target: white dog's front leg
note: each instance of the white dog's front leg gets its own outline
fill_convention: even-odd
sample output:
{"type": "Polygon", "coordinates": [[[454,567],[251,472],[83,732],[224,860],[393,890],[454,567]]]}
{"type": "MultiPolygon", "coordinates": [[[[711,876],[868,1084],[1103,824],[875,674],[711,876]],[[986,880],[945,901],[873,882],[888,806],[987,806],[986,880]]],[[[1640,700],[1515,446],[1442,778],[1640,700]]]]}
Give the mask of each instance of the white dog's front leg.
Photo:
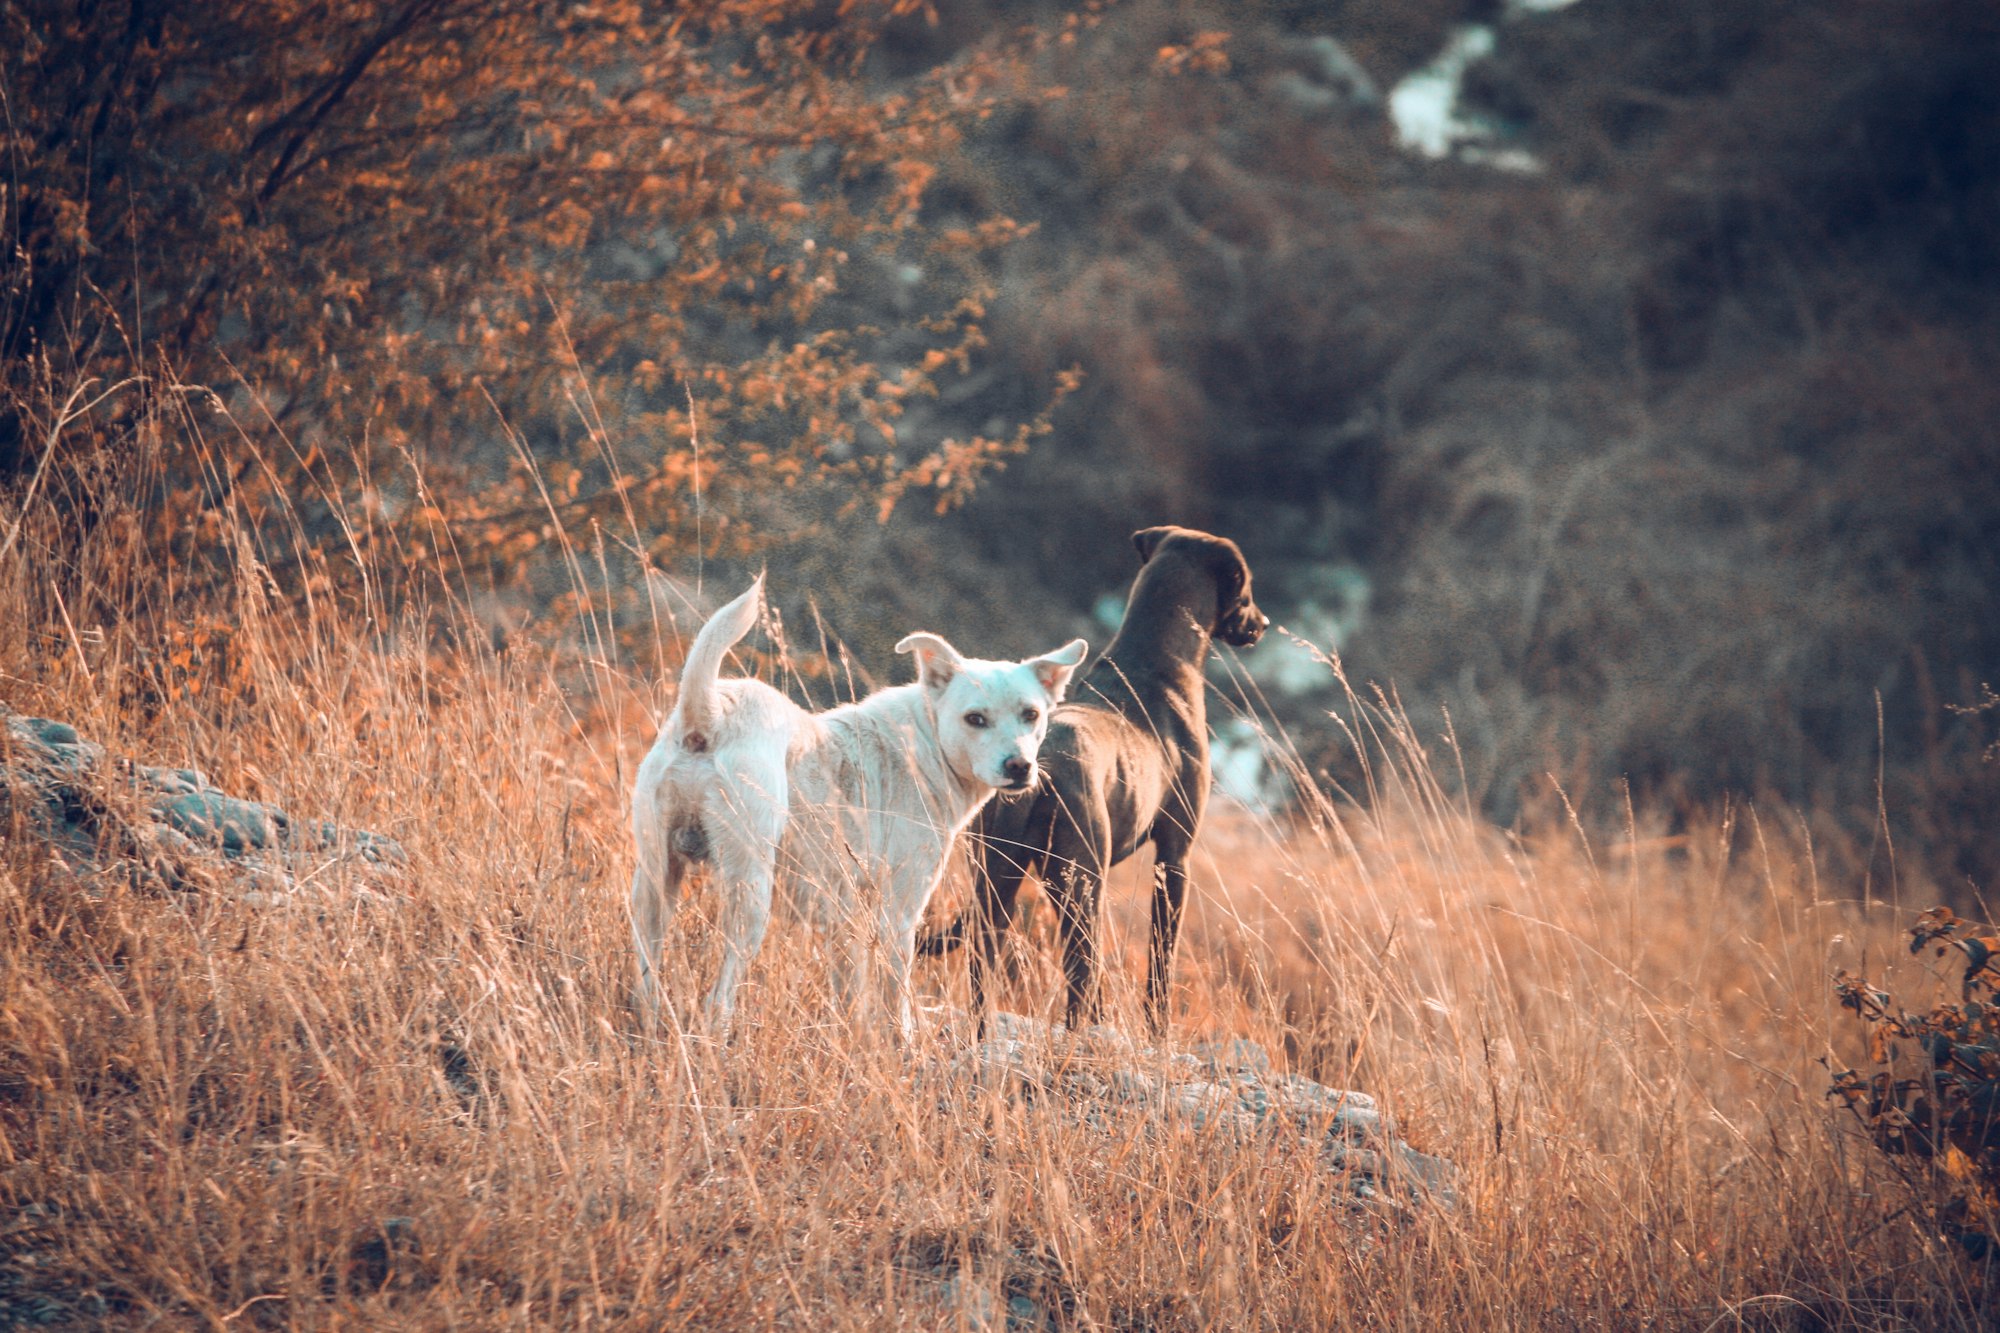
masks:
{"type": "Polygon", "coordinates": [[[895,892],[902,885],[894,885],[885,898],[877,920],[876,931],[883,957],[888,1002],[897,1019],[898,1029],[906,1046],[913,1041],[915,1034],[912,1000],[912,977],[917,929],[935,881],[906,893],[895,892]]]}

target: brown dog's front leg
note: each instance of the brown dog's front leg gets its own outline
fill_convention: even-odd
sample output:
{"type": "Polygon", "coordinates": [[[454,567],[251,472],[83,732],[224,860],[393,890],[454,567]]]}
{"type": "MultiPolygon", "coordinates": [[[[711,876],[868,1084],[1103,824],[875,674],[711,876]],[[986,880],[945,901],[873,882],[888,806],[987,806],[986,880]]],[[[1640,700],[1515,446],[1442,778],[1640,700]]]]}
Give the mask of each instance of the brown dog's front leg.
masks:
{"type": "Polygon", "coordinates": [[[1078,869],[1072,876],[1059,913],[1067,994],[1066,1025],[1073,1031],[1081,1026],[1099,1021],[1101,1010],[1096,943],[1101,877],[1078,869]]]}
{"type": "Polygon", "coordinates": [[[1053,853],[1046,864],[1043,881],[1057,911],[1067,992],[1066,1023],[1072,1029],[1099,1020],[1100,1006],[1096,942],[1104,870],[1109,861],[1108,838],[1078,828],[1075,843],[1058,849],[1068,855],[1053,853]]]}
{"type": "Polygon", "coordinates": [[[1156,845],[1160,858],[1156,868],[1151,913],[1151,934],[1146,1003],[1146,1015],[1149,1028],[1155,1037],[1165,1034],[1167,1023],[1172,961],[1187,891],[1186,848],[1180,848],[1172,855],[1156,845]]]}
{"type": "Polygon", "coordinates": [[[1002,850],[996,841],[982,836],[978,841],[975,862],[973,902],[968,912],[972,939],[968,962],[971,1006],[979,1039],[985,1036],[987,1019],[986,974],[997,965],[1000,945],[1013,917],[1016,899],[1027,870],[1020,855],[1002,850]]]}

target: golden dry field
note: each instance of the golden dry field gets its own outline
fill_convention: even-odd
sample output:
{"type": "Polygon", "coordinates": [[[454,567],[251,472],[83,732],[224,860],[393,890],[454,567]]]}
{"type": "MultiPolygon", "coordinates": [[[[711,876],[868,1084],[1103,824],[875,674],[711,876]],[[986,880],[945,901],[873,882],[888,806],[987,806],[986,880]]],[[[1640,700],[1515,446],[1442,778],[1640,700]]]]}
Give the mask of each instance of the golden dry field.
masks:
{"type": "MultiPolygon", "coordinates": [[[[0,0],[0,1329],[1424,1330],[2000,1329],[2000,929],[2000,574],[2000,7],[1991,0],[1249,0],[0,0]],[[628,800],[698,624],[763,569],[770,597],[732,666],[819,708],[909,676],[891,644],[924,630],[995,661],[1114,632],[1145,530],[1169,523],[1237,542],[1273,632],[1205,659],[1217,771],[1271,799],[1214,801],[1198,838],[1164,1044],[1140,1036],[1151,853],[1116,869],[1106,899],[1106,1024],[1061,1030],[1055,910],[1031,888],[998,977],[1003,1019],[975,1031],[962,952],[918,964],[916,1034],[897,1041],[833,998],[824,940],[775,922],[725,1043],[691,1023],[718,965],[715,893],[698,885],[665,950],[663,1025],[634,1013],[628,800]]],[[[945,923],[970,890],[956,865],[929,916],[945,923]]]]}
{"type": "MultiPolygon", "coordinates": [[[[1446,740],[1412,736],[1393,708],[1350,693],[1344,733],[1365,782],[1274,819],[1224,809],[1203,833],[1172,1025],[1178,1045],[1247,1036],[1285,1068],[1378,1098],[1413,1146],[1458,1164],[1457,1200],[1359,1206],[1295,1141],[1227,1136],[1169,1117],[1093,1120],[990,1086],[941,1095],[935,1077],[970,1040],[934,1017],[909,1051],[842,1023],[801,931],[774,928],[726,1050],[669,1031],[642,1039],[628,1004],[626,789],[670,686],[585,634],[495,651],[464,604],[390,614],[368,591],[277,600],[225,508],[181,581],[135,571],[116,495],[77,474],[68,501],[100,504],[87,539],[58,505],[0,511],[0,696],[14,712],[64,719],[108,748],[71,815],[87,846],[43,837],[16,782],[0,847],[0,1242],[7,1318],[69,1327],[624,1328],[956,1328],[1031,1318],[1061,1328],[1977,1328],[1993,1318],[1983,1272],[1934,1223],[1937,1181],[1878,1152],[1825,1090],[1862,1044],[1831,983],[1839,967],[1893,979],[1919,1000],[1940,983],[1902,947],[1919,886],[1869,884],[1818,859],[1794,812],[1738,806],[1666,832],[1644,809],[1596,824],[1555,809],[1509,833],[1460,808],[1433,775],[1454,760],[1446,740]],[[400,841],[406,865],[300,853],[277,888],[219,855],[160,843],[117,763],[199,766],[224,789],[400,841]]],[[[1113,891],[1113,1022],[1136,1032],[1146,871],[1128,864],[1113,891]]],[[[1045,908],[1031,914],[1008,1007],[1033,1011],[1055,992],[1045,908]]],[[[672,996],[685,1009],[711,965],[698,919],[684,932],[672,996]]],[[[926,963],[918,985],[931,1006],[963,998],[962,960],[926,963]]]]}

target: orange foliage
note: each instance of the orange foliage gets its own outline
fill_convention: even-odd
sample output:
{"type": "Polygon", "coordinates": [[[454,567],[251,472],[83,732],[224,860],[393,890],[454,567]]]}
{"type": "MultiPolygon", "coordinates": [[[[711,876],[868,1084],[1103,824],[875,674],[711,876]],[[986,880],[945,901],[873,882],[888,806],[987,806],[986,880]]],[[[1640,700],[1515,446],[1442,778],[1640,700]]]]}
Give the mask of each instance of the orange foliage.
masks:
{"type": "MultiPolygon", "coordinates": [[[[920,8],[902,0],[826,6],[801,0],[706,0],[663,8],[618,0],[555,7],[521,0],[219,0],[198,6],[30,1],[0,15],[8,104],[0,230],[20,247],[0,260],[0,476],[33,469],[48,385],[173,367],[188,412],[233,416],[214,457],[168,459],[169,483],[189,491],[220,486],[250,521],[296,502],[328,538],[364,508],[363,543],[405,522],[449,529],[462,559],[506,572],[543,522],[614,522],[680,553],[693,531],[694,486],[724,519],[746,487],[936,485],[943,498],[1013,441],[973,441],[939,452],[890,428],[903,398],[979,346],[972,264],[1019,229],[994,218],[933,251],[916,223],[937,157],[1021,82],[1017,50],[975,51],[914,79],[877,78],[866,62],[885,25],[920,8]],[[857,287],[917,265],[925,276],[907,338],[862,326],[857,287]]],[[[770,537],[747,523],[709,522],[711,541],[749,547],[770,537]]]]}

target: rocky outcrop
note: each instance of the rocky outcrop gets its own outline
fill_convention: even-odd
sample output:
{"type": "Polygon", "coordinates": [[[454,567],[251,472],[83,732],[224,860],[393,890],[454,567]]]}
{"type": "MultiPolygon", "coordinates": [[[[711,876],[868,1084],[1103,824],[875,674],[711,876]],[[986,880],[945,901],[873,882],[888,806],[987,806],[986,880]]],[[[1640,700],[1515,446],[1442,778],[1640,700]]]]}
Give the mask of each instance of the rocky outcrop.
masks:
{"type": "Polygon", "coordinates": [[[219,857],[241,869],[255,890],[290,892],[297,887],[300,870],[349,860],[376,873],[390,871],[407,861],[401,845],[382,835],[301,818],[271,804],[242,799],[217,788],[197,769],[148,766],[110,757],[102,745],[84,739],[67,723],[0,710],[0,816],[19,809],[30,826],[73,864],[82,865],[121,855],[173,888],[199,888],[201,862],[219,857]]]}
{"type": "MultiPolygon", "coordinates": [[[[1327,1175],[1333,1198],[1355,1218],[1404,1219],[1425,1208],[1457,1207],[1457,1170],[1450,1161],[1411,1149],[1373,1098],[1277,1070],[1265,1049],[1246,1039],[1206,1043],[1181,1051],[1145,1045],[1106,1025],[1070,1033],[1061,1025],[999,1012],[978,1044],[969,1043],[970,1017],[960,1010],[934,1009],[926,1025],[941,1028],[945,1055],[919,1077],[947,1105],[995,1092],[1042,1112],[1107,1133],[1188,1131],[1235,1143],[1286,1141],[1309,1148],[1327,1175]]],[[[995,1244],[986,1237],[918,1237],[905,1246],[897,1265],[922,1279],[940,1326],[1014,1332],[1074,1327],[1075,1286],[1059,1254],[1026,1241],[995,1244]]]]}
{"type": "MultiPolygon", "coordinates": [[[[1276,1071],[1266,1050],[1243,1038],[1176,1051],[1143,1045],[1115,1029],[1099,1025],[1071,1035],[1060,1025],[999,1012],[983,1041],[962,1051],[943,1072],[948,1089],[999,1088],[1104,1129],[1145,1116],[1164,1127],[1177,1123],[1238,1142],[1287,1135],[1316,1147],[1318,1159],[1352,1202],[1400,1211],[1424,1206],[1456,1206],[1456,1168],[1444,1159],[1416,1151],[1400,1139],[1391,1120],[1369,1094],[1331,1088],[1297,1074],[1276,1071]]],[[[944,1020],[955,1027],[970,1021],[955,1013],[944,1020]]]]}

